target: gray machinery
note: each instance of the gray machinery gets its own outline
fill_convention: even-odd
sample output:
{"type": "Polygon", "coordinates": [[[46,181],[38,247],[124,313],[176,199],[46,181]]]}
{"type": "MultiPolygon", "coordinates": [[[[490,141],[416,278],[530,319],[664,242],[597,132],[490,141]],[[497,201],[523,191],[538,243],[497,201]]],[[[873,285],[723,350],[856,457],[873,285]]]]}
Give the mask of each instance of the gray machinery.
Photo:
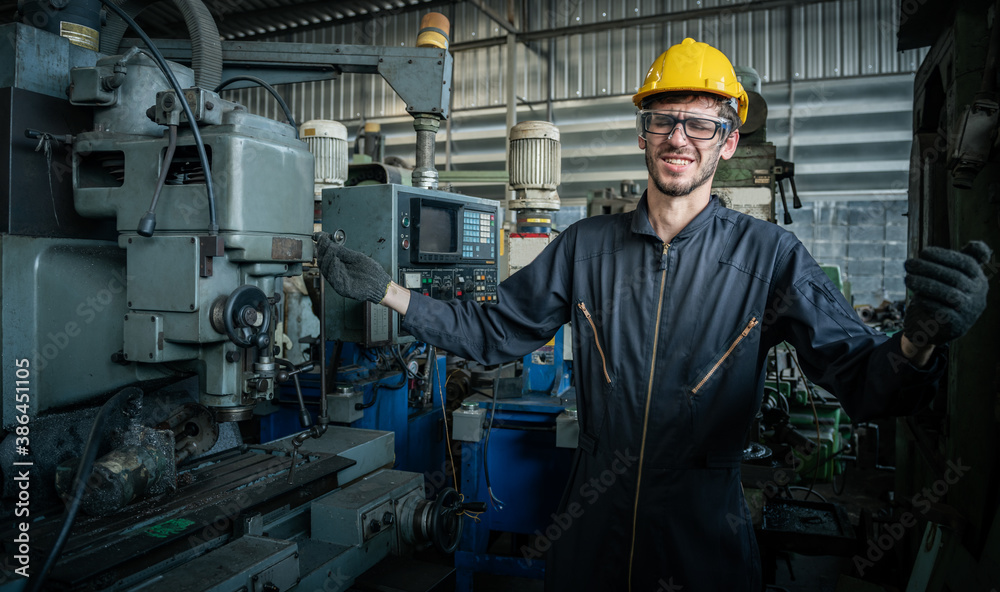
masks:
{"type": "Polygon", "coordinates": [[[283,278],[298,275],[312,258],[314,160],[293,126],[254,115],[218,94],[220,79],[252,74],[273,83],[328,79],[343,71],[379,73],[396,87],[414,115],[418,138],[416,184],[434,188],[433,135],[447,111],[452,59],[442,47],[398,48],[280,44],[224,44],[200,1],[180,0],[196,43],[163,42],[170,63],[135,41],[120,44],[126,16],[109,13],[104,29],[98,2],[24,3],[25,22],[42,23],[48,31],[19,24],[0,26],[0,100],[5,110],[0,258],[3,403],[0,466],[5,478],[0,528],[8,561],[0,574],[0,590],[20,590],[25,573],[37,589],[239,590],[344,589],[381,558],[433,542],[444,549],[457,537],[457,500],[446,492],[434,503],[423,499],[422,476],[381,470],[393,462],[392,433],[330,427],[323,395],[320,423],[282,441],[257,447],[215,446],[225,433],[235,440],[234,422],[251,417],[255,406],[276,396],[276,384],[310,370],[312,363],[296,367],[275,357],[283,278]],[[31,503],[14,508],[20,491],[14,477],[27,474],[31,503]],[[57,490],[88,514],[73,521],[75,504],[61,516],[57,490]],[[182,462],[211,450],[222,452],[185,467],[182,462]]]}

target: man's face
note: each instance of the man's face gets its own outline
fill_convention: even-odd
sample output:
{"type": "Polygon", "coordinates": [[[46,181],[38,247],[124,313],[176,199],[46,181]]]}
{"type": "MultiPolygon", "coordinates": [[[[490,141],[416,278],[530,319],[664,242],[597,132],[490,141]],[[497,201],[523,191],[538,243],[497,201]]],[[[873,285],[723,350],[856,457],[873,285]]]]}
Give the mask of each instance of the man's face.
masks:
{"type": "MultiPolygon", "coordinates": [[[[689,138],[683,125],[677,125],[672,134],[659,134],[647,133],[645,139],[639,137],[639,147],[645,150],[645,159],[651,180],[659,191],[668,196],[680,197],[688,195],[706,183],[710,185],[720,159],[731,157],[735,151],[739,135],[736,131],[724,138],[724,131],[720,129],[714,138],[707,141],[689,138]]],[[[715,120],[720,119],[714,102],[704,97],[697,97],[690,101],[674,102],[669,99],[656,101],[648,108],[686,119],[702,117],[715,120]]]]}

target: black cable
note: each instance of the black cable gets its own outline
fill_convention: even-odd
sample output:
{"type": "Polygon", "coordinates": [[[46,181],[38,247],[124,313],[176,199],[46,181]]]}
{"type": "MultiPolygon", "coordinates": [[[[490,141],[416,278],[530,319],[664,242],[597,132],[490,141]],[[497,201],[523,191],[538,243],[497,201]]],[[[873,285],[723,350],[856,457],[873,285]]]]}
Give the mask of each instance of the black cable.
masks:
{"type": "Polygon", "coordinates": [[[391,348],[393,354],[397,361],[403,369],[408,379],[416,378],[416,375],[410,370],[408,365],[399,350],[399,346],[391,348]]]}
{"type": "Polygon", "coordinates": [[[362,410],[370,408],[376,403],[378,395],[379,383],[375,382],[373,386],[373,395],[371,401],[367,403],[355,403],[355,410],[362,410]]]}
{"type": "Polygon", "coordinates": [[[380,382],[386,377],[384,376],[379,378],[373,385],[373,395],[371,401],[368,403],[355,403],[355,409],[358,410],[368,409],[374,405],[377,399],[380,386],[385,386],[391,390],[397,390],[404,387],[407,383],[407,380],[405,372],[402,375],[402,379],[399,384],[393,385],[381,385],[380,382]]]}
{"type": "Polygon", "coordinates": [[[152,236],[155,226],[155,210],[161,190],[164,186],[171,162],[172,162],[176,147],[177,141],[177,125],[169,125],[169,137],[167,149],[165,153],[156,187],[154,191],[150,206],[147,212],[140,221],[137,232],[141,236],[148,237],[152,236]]]}
{"type": "Polygon", "coordinates": [[[209,213],[210,219],[208,231],[211,236],[216,236],[218,232],[214,189],[207,154],[197,123],[180,85],[166,61],[148,36],[128,14],[110,0],[99,0],[103,5],[117,15],[131,28],[136,32],[145,44],[177,95],[178,101],[181,105],[190,124],[200,160],[205,174],[205,181],[209,204],[209,213]]]}
{"type": "Polygon", "coordinates": [[[330,362],[326,367],[327,374],[326,379],[327,385],[332,385],[336,384],[343,347],[343,341],[339,340],[335,340],[330,362]]]}
{"type": "Polygon", "coordinates": [[[262,87],[270,93],[275,99],[285,116],[288,123],[294,129],[296,139],[299,139],[299,132],[289,107],[280,95],[275,88],[262,79],[253,76],[245,75],[240,75],[229,79],[218,85],[214,90],[215,93],[219,93],[233,82],[244,81],[252,82],[262,87]]]}
{"type": "Polygon", "coordinates": [[[90,432],[73,481],[71,496],[64,520],[56,541],[39,573],[30,579],[31,592],[38,592],[44,589],[43,585],[48,573],[58,558],[67,540],[85,491],[87,483],[95,461],[101,440],[100,435],[104,432],[106,423],[112,409],[120,409],[127,399],[142,395],[142,390],[133,387],[122,390],[102,405],[95,419],[90,432]]]}
{"type": "Polygon", "coordinates": [[[803,500],[807,500],[810,495],[813,495],[819,498],[825,503],[829,503],[826,498],[819,493],[808,488],[801,486],[788,486],[787,489],[792,490],[800,490],[808,492],[803,500]]]}
{"type": "Polygon", "coordinates": [[[843,494],[846,489],[846,476],[847,466],[845,465],[842,469],[842,471],[839,476],[841,477],[841,482],[838,488],[837,479],[837,475],[835,475],[832,481],[832,488],[835,495],[839,496],[843,494]]]}
{"type": "Polygon", "coordinates": [[[499,509],[503,509],[503,502],[493,494],[492,488],[489,475],[488,462],[488,451],[490,439],[490,435],[493,427],[493,421],[496,411],[496,405],[497,401],[496,394],[494,390],[493,397],[493,403],[488,426],[487,427],[486,437],[484,445],[484,455],[483,459],[485,480],[489,496],[491,500],[499,509]]]}

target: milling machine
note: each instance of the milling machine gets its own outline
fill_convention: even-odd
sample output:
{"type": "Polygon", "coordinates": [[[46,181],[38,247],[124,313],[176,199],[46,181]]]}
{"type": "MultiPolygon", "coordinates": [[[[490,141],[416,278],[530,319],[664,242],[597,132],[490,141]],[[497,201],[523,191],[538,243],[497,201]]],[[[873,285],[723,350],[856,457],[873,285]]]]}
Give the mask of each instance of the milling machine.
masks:
{"type": "Polygon", "coordinates": [[[461,503],[447,488],[433,502],[425,499],[424,475],[394,470],[393,433],[346,428],[330,422],[324,355],[296,365],[280,358],[283,280],[300,274],[312,258],[314,161],[286,109],[287,124],[261,117],[220,95],[224,87],[327,79],[339,72],[379,73],[395,86],[413,114],[419,143],[415,185],[434,186],[433,135],[447,110],[452,62],[441,33],[422,31],[418,48],[221,42],[211,16],[200,0],[177,0],[194,40],[153,43],[133,22],[138,4],[83,0],[65,3],[23,2],[20,23],[0,27],[8,42],[0,50],[0,100],[6,109],[0,276],[4,287],[2,316],[3,438],[0,444],[0,469],[4,476],[2,589],[104,590],[343,589],[385,557],[406,555],[418,547],[448,548],[459,536],[461,503]],[[299,378],[319,366],[321,412],[296,434],[265,445],[242,445],[235,425],[277,394],[279,383],[299,378]],[[143,41],[121,39],[130,26],[143,41]]]}

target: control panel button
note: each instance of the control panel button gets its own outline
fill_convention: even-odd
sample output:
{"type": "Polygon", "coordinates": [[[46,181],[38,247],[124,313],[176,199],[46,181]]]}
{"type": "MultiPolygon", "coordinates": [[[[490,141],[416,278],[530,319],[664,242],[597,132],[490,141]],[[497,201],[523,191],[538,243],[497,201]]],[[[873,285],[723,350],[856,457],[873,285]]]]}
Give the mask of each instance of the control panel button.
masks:
{"type": "Polygon", "coordinates": [[[404,286],[408,289],[412,289],[419,288],[421,284],[421,273],[404,273],[404,286]]]}
{"type": "Polygon", "coordinates": [[[410,241],[407,239],[403,239],[401,243],[401,246],[404,250],[409,249],[410,245],[410,241]]]}

